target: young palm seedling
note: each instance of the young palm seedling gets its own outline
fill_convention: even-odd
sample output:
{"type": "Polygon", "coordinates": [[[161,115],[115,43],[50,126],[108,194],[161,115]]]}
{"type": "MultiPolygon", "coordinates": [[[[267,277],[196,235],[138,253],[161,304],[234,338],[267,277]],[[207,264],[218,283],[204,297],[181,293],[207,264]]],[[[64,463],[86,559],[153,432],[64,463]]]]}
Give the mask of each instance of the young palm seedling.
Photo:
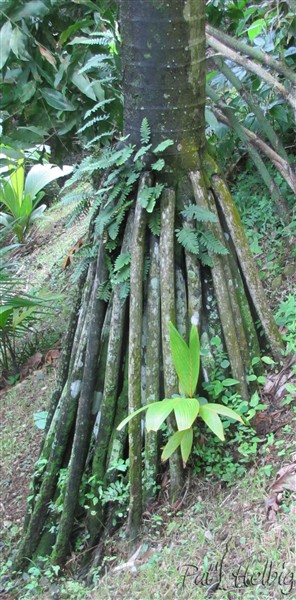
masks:
{"type": "Polygon", "coordinates": [[[121,430],[131,419],[142,411],[147,410],[146,417],[146,431],[158,431],[169,415],[174,411],[177,429],[170,437],[162,452],[162,460],[167,460],[180,445],[184,466],[187,462],[193,445],[193,425],[198,415],[218,438],[224,441],[224,429],[219,414],[243,423],[242,418],[234,411],[226,406],[214,403],[210,403],[204,398],[196,396],[196,389],[198,381],[200,368],[200,345],[197,327],[192,323],[188,346],[172,323],[170,321],[169,328],[170,344],[173,362],[179,381],[179,395],[149,404],[133,412],[121,422],[117,429],[121,430]]]}

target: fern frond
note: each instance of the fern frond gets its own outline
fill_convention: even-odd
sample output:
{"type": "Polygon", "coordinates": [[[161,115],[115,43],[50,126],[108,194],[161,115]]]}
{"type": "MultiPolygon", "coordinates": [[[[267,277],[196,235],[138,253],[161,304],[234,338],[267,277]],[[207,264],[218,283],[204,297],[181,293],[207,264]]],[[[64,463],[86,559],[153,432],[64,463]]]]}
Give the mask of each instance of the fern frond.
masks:
{"type": "Polygon", "coordinates": [[[157,200],[160,196],[164,188],[164,184],[158,184],[153,187],[144,186],[140,191],[139,196],[139,201],[144,209],[145,208],[148,213],[152,213],[154,209],[157,200]]]}
{"type": "Polygon", "coordinates": [[[207,266],[211,268],[213,267],[213,263],[212,259],[206,251],[201,249],[199,256],[201,263],[203,266],[207,266]]]}
{"type": "Polygon", "coordinates": [[[124,300],[129,296],[130,292],[130,281],[129,279],[124,282],[120,284],[120,299],[123,300],[124,300]]]}
{"type": "Polygon", "coordinates": [[[110,118],[110,117],[109,113],[108,115],[104,114],[104,115],[97,116],[92,119],[89,121],[83,126],[77,130],[77,134],[79,134],[83,132],[88,128],[93,127],[93,125],[99,122],[105,121],[110,118]]]}
{"type": "MultiPolygon", "coordinates": [[[[113,218],[113,212],[112,207],[108,207],[108,208],[103,209],[99,214],[95,220],[95,230],[98,235],[101,235],[109,224],[110,224],[113,218]]],[[[96,212],[95,211],[93,206],[92,212],[96,212]]]]}
{"type": "Polygon", "coordinates": [[[68,228],[74,224],[77,220],[83,216],[86,217],[89,212],[91,204],[91,197],[83,195],[80,201],[75,207],[69,219],[66,224],[66,228],[68,228]]]}
{"type": "Polygon", "coordinates": [[[158,159],[156,162],[151,165],[151,167],[153,170],[160,171],[164,169],[165,163],[164,159],[158,159]]]}
{"type": "Polygon", "coordinates": [[[96,136],[86,143],[85,147],[88,149],[95,144],[96,144],[104,138],[106,137],[110,139],[111,139],[114,134],[114,130],[110,131],[104,132],[96,136]]]}
{"type": "Polygon", "coordinates": [[[150,141],[151,134],[151,130],[150,126],[146,117],[144,117],[141,124],[140,132],[141,140],[141,144],[142,146],[147,145],[150,141]]]}
{"type": "MultiPolygon", "coordinates": [[[[109,62],[113,60],[113,56],[106,54],[96,54],[96,55],[92,57],[79,69],[79,73],[83,74],[84,73],[94,68],[100,68],[108,66],[110,69],[110,64],[106,64],[106,61],[110,61],[109,62]]],[[[101,79],[100,82],[101,84],[101,79]]]]}
{"type": "Polygon", "coordinates": [[[217,222],[218,220],[216,215],[210,211],[202,207],[195,204],[190,204],[189,206],[184,209],[181,213],[184,217],[191,219],[195,218],[194,219],[201,222],[217,222]]]}
{"type": "Polygon", "coordinates": [[[97,103],[90,109],[86,112],[84,116],[84,120],[90,117],[93,113],[102,108],[107,104],[113,103],[115,99],[113,98],[109,98],[111,99],[106,99],[101,101],[97,103]]]}
{"type": "Polygon", "coordinates": [[[119,271],[125,266],[131,263],[131,257],[130,253],[121,253],[117,258],[115,261],[114,266],[114,272],[119,271]]]}
{"type": "Polygon", "coordinates": [[[122,266],[120,270],[113,274],[113,275],[111,279],[112,287],[117,284],[122,283],[129,279],[130,275],[130,263],[126,264],[127,265],[122,266]]]}
{"type": "Polygon", "coordinates": [[[153,153],[155,154],[163,152],[167,148],[175,143],[172,141],[174,140],[168,139],[166,140],[165,140],[159,144],[153,149],[153,153]]]}
{"type": "Polygon", "coordinates": [[[148,226],[151,231],[155,236],[159,236],[160,235],[161,221],[160,211],[159,207],[156,207],[153,211],[153,212],[149,214],[148,221],[148,226]]]}
{"type": "Polygon", "coordinates": [[[148,152],[152,146],[152,144],[148,144],[141,147],[136,153],[133,160],[134,160],[135,163],[138,160],[148,152]]]}
{"type": "Polygon", "coordinates": [[[226,247],[216,238],[212,232],[200,232],[200,243],[209,251],[220,255],[224,255],[228,254],[228,251],[226,247]]]}
{"type": "Polygon", "coordinates": [[[197,234],[195,230],[185,225],[182,229],[177,229],[176,234],[178,242],[184,247],[186,251],[190,252],[190,253],[198,255],[199,253],[199,243],[197,234]]]}
{"type": "Polygon", "coordinates": [[[93,247],[87,246],[82,246],[75,254],[74,259],[76,263],[76,266],[74,271],[70,278],[73,283],[76,283],[79,279],[81,275],[85,272],[89,265],[92,260],[96,257],[97,253],[97,249],[96,245],[92,246],[93,247]]]}
{"type": "Polygon", "coordinates": [[[143,277],[144,281],[145,281],[148,275],[150,267],[151,262],[150,257],[147,253],[144,257],[143,268],[143,277]]]}
{"type": "Polygon", "coordinates": [[[107,39],[97,32],[92,32],[88,34],[88,37],[84,36],[77,36],[68,44],[71,45],[79,44],[86,45],[96,45],[107,46],[109,45],[112,38],[107,39]]]}
{"type": "Polygon", "coordinates": [[[97,298],[107,302],[110,300],[112,289],[111,290],[111,285],[109,280],[106,280],[100,284],[97,293],[97,298]]]}

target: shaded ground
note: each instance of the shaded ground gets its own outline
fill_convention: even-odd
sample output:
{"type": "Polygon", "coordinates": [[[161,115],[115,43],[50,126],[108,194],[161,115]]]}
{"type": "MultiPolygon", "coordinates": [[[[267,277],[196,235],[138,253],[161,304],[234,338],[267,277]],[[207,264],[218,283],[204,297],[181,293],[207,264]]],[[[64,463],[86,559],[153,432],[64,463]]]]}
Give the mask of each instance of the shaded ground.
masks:
{"type": "Polygon", "coordinates": [[[0,479],[1,483],[1,526],[1,549],[5,551],[11,541],[9,537],[13,538],[17,535],[23,519],[30,482],[30,475],[34,462],[38,459],[40,445],[43,433],[34,423],[34,413],[46,410],[51,391],[55,381],[56,369],[43,367],[44,369],[36,371],[30,375],[22,382],[7,390],[2,390],[0,395],[1,409],[1,420],[0,427],[1,449],[0,479]]]}

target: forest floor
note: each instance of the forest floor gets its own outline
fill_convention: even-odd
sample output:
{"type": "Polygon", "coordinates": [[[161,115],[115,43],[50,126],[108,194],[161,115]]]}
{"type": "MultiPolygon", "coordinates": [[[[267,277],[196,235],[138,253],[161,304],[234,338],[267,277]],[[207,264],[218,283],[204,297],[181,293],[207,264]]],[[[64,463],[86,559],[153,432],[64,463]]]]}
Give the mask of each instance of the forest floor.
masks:
{"type": "MultiPolygon", "coordinates": [[[[272,365],[267,368],[267,379],[260,398],[270,406],[265,411],[257,413],[254,422],[254,435],[246,450],[242,471],[234,470],[228,484],[217,473],[208,478],[206,471],[198,473],[188,470],[181,500],[176,506],[170,506],[167,499],[167,480],[164,472],[158,501],[144,514],[143,536],[136,553],[130,557],[123,527],[105,543],[102,567],[92,570],[88,589],[79,577],[79,550],[68,562],[65,574],[55,578],[55,573],[48,568],[45,573],[33,562],[29,573],[13,583],[9,581],[10,560],[21,531],[32,467],[38,456],[42,432],[36,425],[46,408],[55,381],[61,340],[71,305],[75,252],[87,229],[87,219],[65,228],[71,208],[54,204],[26,244],[11,256],[17,274],[27,281],[27,290],[36,289],[56,294],[56,308],[24,342],[21,380],[10,386],[5,372],[0,381],[1,421],[0,525],[1,531],[0,549],[4,559],[2,571],[4,584],[0,584],[0,597],[5,600],[35,598],[69,598],[153,600],[161,599],[202,600],[211,597],[217,599],[296,598],[296,583],[293,578],[296,515],[293,503],[295,496],[291,475],[296,458],[294,444],[296,427],[293,399],[295,388],[295,365],[289,356],[284,357],[282,365],[272,365]],[[280,492],[271,487],[279,470],[286,467],[279,484],[283,486],[280,492]]],[[[293,236],[290,228],[273,226],[273,240],[268,226],[262,231],[247,220],[247,213],[244,224],[252,237],[253,248],[267,293],[288,347],[295,347],[295,301],[292,294],[295,281],[292,256],[293,236]]]]}

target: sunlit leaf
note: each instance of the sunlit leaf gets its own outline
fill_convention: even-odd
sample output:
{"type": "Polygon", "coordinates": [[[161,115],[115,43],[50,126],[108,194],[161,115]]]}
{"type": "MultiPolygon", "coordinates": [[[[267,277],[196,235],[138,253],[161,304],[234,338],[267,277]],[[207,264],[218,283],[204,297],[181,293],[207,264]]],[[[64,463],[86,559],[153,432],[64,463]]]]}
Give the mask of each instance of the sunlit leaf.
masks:
{"type": "Polygon", "coordinates": [[[193,430],[194,429],[190,428],[188,430],[184,431],[184,435],[182,439],[180,447],[181,447],[181,454],[183,461],[183,462],[185,466],[187,462],[192,448],[193,440],[193,430]]]}
{"type": "Polygon", "coordinates": [[[261,361],[268,365],[275,365],[276,363],[271,357],[267,356],[263,356],[261,360],[263,360],[261,361]]]}
{"type": "Polygon", "coordinates": [[[200,363],[200,344],[198,332],[196,325],[192,325],[190,332],[189,342],[190,360],[191,375],[192,395],[195,392],[198,380],[199,375],[200,363]]]}
{"type": "Polygon", "coordinates": [[[69,166],[64,166],[62,170],[58,167],[48,164],[40,165],[42,164],[37,164],[32,167],[27,175],[25,183],[25,193],[30,195],[33,200],[38,192],[44,188],[47,184],[59,178],[68,175],[73,171],[73,167],[69,166]]]}
{"type": "Polygon", "coordinates": [[[147,431],[158,431],[162,424],[168,416],[172,411],[176,404],[180,400],[177,398],[170,399],[165,399],[159,402],[151,403],[147,411],[146,420],[146,427],[147,431]]]}
{"type": "Polygon", "coordinates": [[[252,41],[260,34],[262,30],[265,25],[265,20],[263,19],[257,19],[252,23],[248,29],[248,36],[250,40],[251,41],[252,41]]]}
{"type": "Polygon", "coordinates": [[[151,404],[142,407],[133,412],[129,415],[123,420],[121,422],[117,427],[117,431],[121,431],[126,424],[137,415],[144,411],[145,410],[147,410],[150,405],[151,407],[151,404]]]}
{"type": "Polygon", "coordinates": [[[176,419],[177,425],[179,431],[187,429],[191,427],[195,420],[198,414],[199,410],[199,401],[195,398],[181,398],[181,401],[174,407],[174,411],[176,419]]]}
{"type": "Polygon", "coordinates": [[[200,408],[199,414],[202,419],[219,439],[223,441],[225,440],[223,426],[221,420],[216,411],[211,409],[209,404],[202,406],[200,408]]]}
{"type": "Polygon", "coordinates": [[[212,410],[221,415],[225,416],[243,423],[241,416],[233,410],[221,404],[213,403],[208,403],[207,406],[208,407],[212,410]]]}
{"type": "Polygon", "coordinates": [[[185,434],[185,432],[183,431],[177,431],[170,437],[162,452],[161,459],[164,461],[168,459],[175,451],[180,445],[185,434]]]}
{"type": "Polygon", "coordinates": [[[233,386],[239,383],[239,381],[235,379],[231,378],[227,378],[223,380],[222,383],[224,387],[228,387],[233,386]]]}
{"type": "Polygon", "coordinates": [[[189,348],[186,343],[181,336],[172,323],[170,321],[169,326],[169,331],[170,343],[172,355],[173,363],[182,387],[185,392],[186,396],[193,396],[193,390],[191,374],[190,357],[190,353],[189,348]]]}

